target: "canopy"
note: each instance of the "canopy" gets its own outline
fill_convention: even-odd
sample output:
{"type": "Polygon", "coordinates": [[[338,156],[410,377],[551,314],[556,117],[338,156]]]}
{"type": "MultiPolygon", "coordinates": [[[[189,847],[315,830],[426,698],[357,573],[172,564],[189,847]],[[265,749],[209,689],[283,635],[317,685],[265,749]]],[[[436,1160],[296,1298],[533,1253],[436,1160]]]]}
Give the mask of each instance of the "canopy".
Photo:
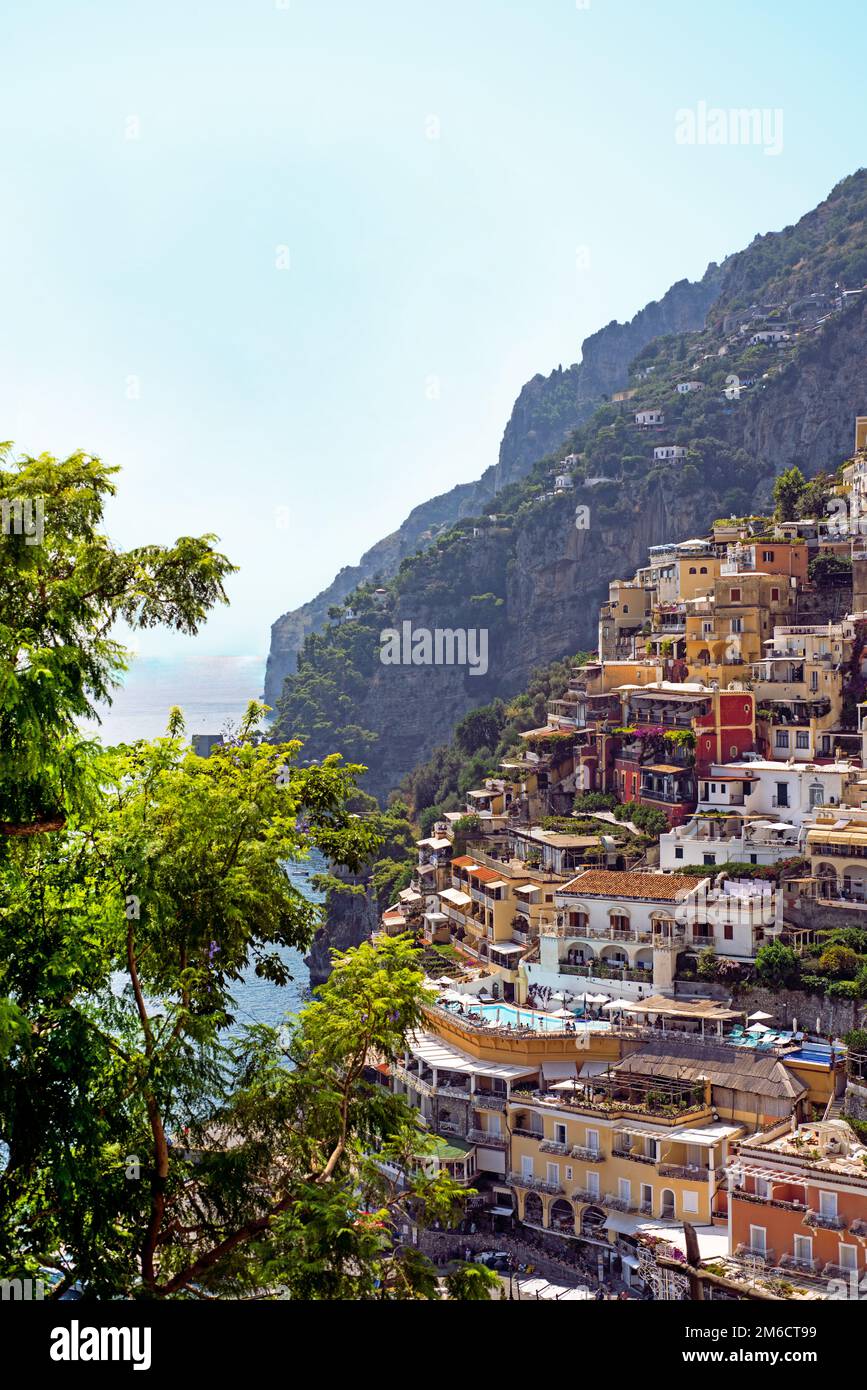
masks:
{"type": "Polygon", "coordinates": [[[574,1060],[552,1061],[542,1061],[542,1074],[546,1081],[577,1077],[577,1066],[574,1060]]]}
{"type": "Polygon", "coordinates": [[[758,1010],[748,1016],[748,1022],[770,1020],[775,1016],[760,1010],[758,1010]]]}
{"type": "Polygon", "coordinates": [[[471,896],[456,889],[449,888],[441,891],[440,898],[456,906],[461,907],[465,906],[471,903],[471,896]]]}
{"type": "Polygon", "coordinates": [[[759,1022],[755,1022],[745,1031],[752,1033],[763,1033],[772,1031],[767,1026],[759,1022]]]}

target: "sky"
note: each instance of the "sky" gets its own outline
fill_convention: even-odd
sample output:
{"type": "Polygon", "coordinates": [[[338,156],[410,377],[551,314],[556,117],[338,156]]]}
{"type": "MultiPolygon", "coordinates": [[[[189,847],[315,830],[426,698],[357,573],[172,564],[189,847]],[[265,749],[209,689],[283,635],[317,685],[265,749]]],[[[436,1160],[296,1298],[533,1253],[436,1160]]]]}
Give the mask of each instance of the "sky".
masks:
{"type": "Polygon", "coordinates": [[[792,223],[864,161],[863,89],[850,56],[864,50],[867,14],[861,3],[730,0],[723,8],[674,0],[295,0],[8,1],[0,16],[4,78],[0,92],[0,434],[26,453],[89,451],[122,468],[107,525],[122,547],[212,531],[240,571],[229,583],[231,607],[217,610],[195,640],[154,631],[139,640],[143,656],[265,655],[272,621],[314,595],[425,499],[478,476],[493,461],[516,394],[531,375],[579,360],[582,339],[613,319],[629,319],[647,302],[763,233],[792,223]],[[683,110],[696,113],[705,108],[761,108],[773,123],[774,139],[746,145],[682,142],[683,110]]]}

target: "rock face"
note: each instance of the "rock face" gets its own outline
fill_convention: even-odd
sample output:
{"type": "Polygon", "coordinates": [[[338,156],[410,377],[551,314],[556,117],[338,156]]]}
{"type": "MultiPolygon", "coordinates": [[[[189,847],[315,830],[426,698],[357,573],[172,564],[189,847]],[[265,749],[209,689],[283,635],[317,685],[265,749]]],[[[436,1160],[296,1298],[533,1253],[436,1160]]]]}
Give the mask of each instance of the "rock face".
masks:
{"type": "MultiPolygon", "coordinates": [[[[378,735],[364,759],[370,769],[363,785],[381,798],[449,736],[456,722],[471,708],[523,690],[534,667],[596,645],[598,609],[612,577],[627,576],[646,561],[648,546],[704,533],[720,513],[721,502],[712,485],[686,490],[676,470],[645,484],[612,484],[607,490],[587,488],[543,502],[504,526],[493,526],[463,538],[456,549],[426,556],[401,586],[389,623],[432,630],[483,627],[488,631],[488,671],[474,676],[467,666],[375,664],[362,693],[354,702],[351,721],[378,735]],[[575,502],[590,506],[589,527],[576,530],[575,502]],[[501,601],[495,605],[479,603],[478,597],[494,595],[501,601]]],[[[820,340],[803,370],[786,372],[771,388],[753,393],[723,417],[728,444],[748,455],[754,512],[768,509],[775,474],[797,463],[809,474],[820,468],[835,469],[850,449],[853,418],[867,403],[867,296],[820,340]]]]}
{"type": "MultiPolygon", "coordinates": [[[[305,960],[310,972],[310,985],[313,989],[328,978],[332,967],[331,950],[343,951],[359,945],[368,938],[378,923],[378,914],[373,892],[368,888],[364,894],[330,891],[326,896],[324,907],[325,925],[317,931],[305,960]]],[[[339,873],[338,877],[344,878],[346,882],[357,883],[361,880],[339,873]]]]}
{"type": "Polygon", "coordinates": [[[721,288],[722,269],[712,263],[700,282],[679,281],[658,301],[647,305],[626,325],[614,321],[584,341],[580,364],[535,377],[521,389],[504,433],[497,464],[488,468],[476,482],[463,484],[416,507],[398,529],[366,551],[358,565],[343,568],[328,588],[298,609],[285,613],[273,624],[265,680],[265,701],[275,707],[286,675],[295,670],[297,655],[307,634],[322,627],[329,607],[342,601],[362,580],[393,577],[402,559],[429,545],[431,529],[482,513],[500,488],[525,476],[535,462],[561,446],[572,430],[588,418],[596,404],[627,383],[629,362],[656,336],[700,329],[721,288]]]}

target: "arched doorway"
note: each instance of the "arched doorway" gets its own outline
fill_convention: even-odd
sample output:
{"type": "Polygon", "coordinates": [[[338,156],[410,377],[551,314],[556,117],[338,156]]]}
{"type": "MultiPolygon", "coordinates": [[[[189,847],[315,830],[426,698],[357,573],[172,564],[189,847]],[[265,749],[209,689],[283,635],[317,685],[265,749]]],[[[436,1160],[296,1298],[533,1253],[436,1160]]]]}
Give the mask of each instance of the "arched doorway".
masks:
{"type": "Polygon", "coordinates": [[[524,1220],[528,1223],[542,1227],[543,1223],[543,1208],[541,1199],[536,1193],[530,1192],[526,1195],[524,1209],[524,1220]]]}
{"type": "Polygon", "coordinates": [[[593,1206],[589,1206],[584,1208],[581,1214],[580,1224],[581,1234],[588,1237],[599,1238],[604,1238],[604,1229],[608,1214],[603,1209],[593,1206]]]}
{"type": "Polygon", "coordinates": [[[551,1206],[549,1214],[549,1225],[552,1230],[574,1233],[574,1213],[571,1203],[563,1198],[558,1198],[551,1206]]]}
{"type": "Polygon", "coordinates": [[[675,1195],[672,1189],[663,1189],[661,1195],[661,1200],[660,1219],[674,1220],[675,1216],[675,1195]]]}
{"type": "Polygon", "coordinates": [[[821,898],[836,898],[838,894],[838,885],[837,872],[835,866],[829,863],[820,862],[816,865],[815,876],[819,881],[817,885],[817,895],[821,898]]]}

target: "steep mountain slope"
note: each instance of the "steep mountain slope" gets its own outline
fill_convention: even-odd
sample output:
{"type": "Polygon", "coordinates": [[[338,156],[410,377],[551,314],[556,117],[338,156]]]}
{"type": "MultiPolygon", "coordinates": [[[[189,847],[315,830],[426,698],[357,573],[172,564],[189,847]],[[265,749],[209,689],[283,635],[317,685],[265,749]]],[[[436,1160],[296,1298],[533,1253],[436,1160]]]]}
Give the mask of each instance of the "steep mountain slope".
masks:
{"type": "Polygon", "coordinates": [[[662,334],[679,333],[700,328],[719,291],[722,271],[713,263],[699,282],[679,281],[659,301],[647,305],[628,325],[613,322],[583,342],[581,362],[566,369],[557,368],[547,377],[538,374],[522,388],[505,431],[497,464],[489,467],[476,482],[463,484],[416,507],[397,530],[372,546],[356,565],[343,568],[329,587],[302,607],[284,614],[273,624],[265,681],[265,701],[275,706],[286,676],[295,670],[297,656],[308,633],[323,627],[330,607],[343,601],[359,583],[376,578],[378,583],[393,576],[402,560],[431,544],[437,532],[462,519],[478,515],[504,486],[523,477],[537,460],[556,449],[577,426],[588,418],[596,404],[627,383],[629,363],[645,345],[662,334]]]}
{"type": "MultiPolygon", "coordinates": [[[[352,610],[307,639],[296,674],[287,679],[279,722],[281,733],[305,736],[307,756],[318,757],[336,749],[369,763],[368,789],[382,796],[444,739],[467,709],[522,689],[532,668],[596,643],[596,614],[609,580],[643,564],[648,546],[702,532],[718,515],[766,508],[775,474],[797,462],[806,473],[836,468],[849,452],[853,417],[867,405],[867,293],[843,298],[833,289],[844,274],[859,273],[867,251],[867,176],[861,173],[839,185],[821,207],[782,233],[760,238],[726,263],[705,327],[649,338],[633,363],[631,399],[597,408],[557,451],[577,454],[574,491],[553,495],[550,480],[559,469],[550,457],[507,483],[486,508],[497,517],[457,522],[421,554],[403,560],[382,601],[364,584],[352,595],[352,610]],[[472,675],[466,666],[381,664],[379,632],[406,621],[416,628],[485,628],[490,642],[486,674],[472,675]],[[665,409],[665,431],[649,434],[635,427],[634,412],[643,405],[665,409]],[[779,344],[750,341],[774,323],[793,335],[779,344]],[[676,444],[688,452],[675,462],[658,462],[652,449],[676,444]],[[674,387],[686,377],[701,380],[706,389],[681,396],[674,387]],[[576,526],[576,506],[587,507],[586,526],[576,526]]],[[[505,468],[525,469],[518,427],[505,468]]],[[[526,400],[522,431],[537,428],[526,400]]]]}

